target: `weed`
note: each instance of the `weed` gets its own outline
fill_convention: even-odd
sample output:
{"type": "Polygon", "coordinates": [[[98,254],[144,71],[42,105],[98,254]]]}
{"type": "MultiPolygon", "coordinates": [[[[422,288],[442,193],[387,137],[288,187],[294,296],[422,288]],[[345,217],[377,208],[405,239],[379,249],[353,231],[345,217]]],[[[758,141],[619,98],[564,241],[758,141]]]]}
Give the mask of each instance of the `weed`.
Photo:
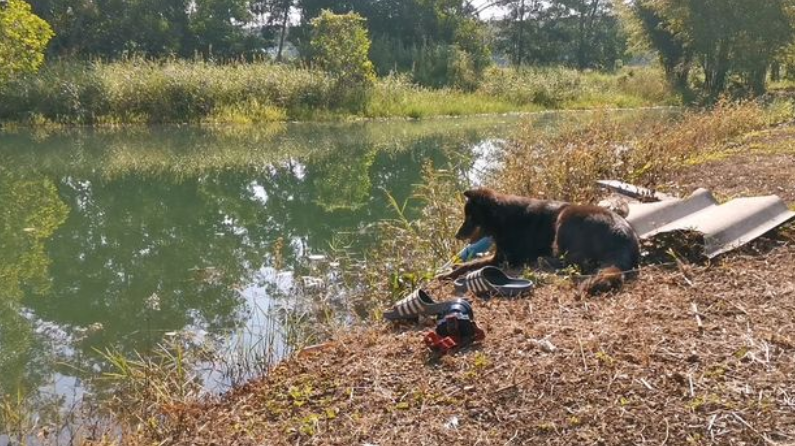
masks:
{"type": "Polygon", "coordinates": [[[474,368],[478,370],[482,370],[488,367],[491,363],[487,356],[482,352],[477,352],[474,356],[473,360],[473,364],[474,368]]]}
{"type": "Polygon", "coordinates": [[[595,355],[596,358],[602,363],[608,366],[612,366],[613,365],[615,361],[613,357],[606,353],[602,351],[598,351],[595,355]]]}

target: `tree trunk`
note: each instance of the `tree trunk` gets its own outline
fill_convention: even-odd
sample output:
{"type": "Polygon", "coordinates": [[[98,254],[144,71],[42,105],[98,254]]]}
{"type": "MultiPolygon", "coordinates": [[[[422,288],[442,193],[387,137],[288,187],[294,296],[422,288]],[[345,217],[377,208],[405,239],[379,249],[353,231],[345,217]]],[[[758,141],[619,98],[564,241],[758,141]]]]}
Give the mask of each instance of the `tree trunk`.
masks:
{"type": "Polygon", "coordinates": [[[710,57],[709,55],[705,56],[703,65],[705,74],[705,87],[710,101],[714,101],[718,99],[720,95],[725,89],[729,71],[728,54],[727,45],[723,42],[718,42],[715,54],[710,57]]]}
{"type": "MultiPolygon", "coordinates": [[[[600,2],[600,0],[594,0],[593,3],[588,20],[585,34],[584,45],[590,42],[593,42],[595,25],[600,2]]],[[[583,62],[586,68],[588,64],[585,59],[586,49],[584,46],[583,51],[583,62]]]]}
{"type": "Polygon", "coordinates": [[[283,51],[284,44],[287,30],[287,26],[289,18],[289,13],[291,6],[292,0],[285,0],[284,5],[284,13],[282,18],[280,38],[279,43],[276,61],[281,62],[282,61],[283,51]]]}
{"type": "Polygon", "coordinates": [[[771,81],[776,82],[781,80],[781,66],[780,62],[776,61],[773,61],[770,66],[770,75],[771,81]]]}
{"type": "Polygon", "coordinates": [[[577,66],[579,70],[583,70],[585,67],[585,33],[586,11],[582,10],[578,12],[580,12],[578,28],[578,39],[576,55],[577,61],[577,66]]]}
{"type": "Polygon", "coordinates": [[[519,28],[518,32],[517,41],[515,63],[516,65],[521,66],[523,61],[524,45],[523,38],[524,28],[525,6],[525,0],[521,0],[519,14],[519,28]]]}
{"type": "Polygon", "coordinates": [[[766,90],[767,66],[763,65],[757,69],[752,71],[749,77],[749,81],[751,92],[754,96],[760,96],[764,94],[766,90]]]}

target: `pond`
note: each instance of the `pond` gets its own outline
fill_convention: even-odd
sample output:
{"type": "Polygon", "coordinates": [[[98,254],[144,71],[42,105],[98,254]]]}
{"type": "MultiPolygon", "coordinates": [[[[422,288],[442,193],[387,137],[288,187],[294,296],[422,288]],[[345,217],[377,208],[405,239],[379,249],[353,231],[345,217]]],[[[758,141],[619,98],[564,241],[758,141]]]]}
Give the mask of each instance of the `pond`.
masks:
{"type": "MultiPolygon", "coordinates": [[[[108,370],[100,352],[110,349],[129,355],[148,351],[166,338],[188,333],[196,340],[211,339],[245,348],[268,337],[275,359],[283,353],[285,330],[266,316],[275,305],[288,305],[295,270],[303,262],[320,256],[336,243],[345,243],[348,250],[363,250],[371,241],[370,225],[393,215],[386,193],[402,203],[423,180],[424,165],[456,172],[465,184],[477,182],[501,143],[523,117],[510,115],[431,120],[334,124],[283,124],[251,128],[215,128],[173,127],[100,130],[17,131],[0,135],[0,394],[7,398],[22,396],[67,407],[79,401],[86,389],[82,380],[108,370]]],[[[229,377],[207,374],[209,388],[220,389],[229,384],[229,377]]],[[[540,128],[556,121],[556,114],[537,116],[536,123],[540,128]]]]}

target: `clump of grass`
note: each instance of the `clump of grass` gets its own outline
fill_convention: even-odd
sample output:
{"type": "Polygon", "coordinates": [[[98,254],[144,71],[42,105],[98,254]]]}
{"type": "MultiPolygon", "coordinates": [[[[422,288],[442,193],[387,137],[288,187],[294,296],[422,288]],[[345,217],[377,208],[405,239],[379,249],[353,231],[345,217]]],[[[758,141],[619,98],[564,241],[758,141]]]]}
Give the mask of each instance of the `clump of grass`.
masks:
{"type": "Polygon", "coordinates": [[[0,402],[0,429],[5,432],[12,438],[16,437],[20,439],[32,433],[35,427],[33,411],[29,406],[30,400],[24,396],[20,389],[15,395],[4,395],[0,402]]]}
{"type": "Polygon", "coordinates": [[[202,61],[169,60],[157,61],[138,58],[113,62],[58,62],[48,65],[37,74],[18,77],[0,88],[0,120],[30,122],[31,117],[38,115],[51,121],[73,124],[130,123],[164,123],[199,122],[202,118],[235,122],[244,116],[246,122],[282,120],[301,113],[307,108],[323,110],[333,106],[335,93],[332,80],[322,72],[264,62],[220,64],[202,61]]]}
{"type": "Polygon", "coordinates": [[[180,420],[171,415],[178,409],[199,397],[202,387],[192,363],[194,359],[184,347],[177,343],[171,346],[160,345],[151,355],[136,354],[133,359],[120,352],[111,350],[100,352],[102,357],[111,366],[111,370],[102,377],[113,385],[113,398],[105,402],[106,406],[118,421],[124,422],[127,426],[134,426],[134,430],[144,430],[152,438],[163,438],[179,434],[180,420]]]}
{"type": "Polygon", "coordinates": [[[397,76],[389,76],[379,81],[375,86],[364,112],[367,117],[376,118],[395,116],[418,118],[443,115],[448,116],[456,116],[477,114],[504,113],[514,111],[535,111],[543,109],[543,104],[525,103],[517,102],[509,97],[499,97],[491,96],[484,92],[467,93],[453,88],[431,89],[413,84],[405,77],[397,76]]]}
{"type": "Polygon", "coordinates": [[[656,68],[627,68],[615,74],[611,74],[562,68],[494,68],[487,73],[479,91],[485,97],[500,98],[519,105],[532,104],[546,108],[558,109],[616,107],[634,107],[676,104],[678,100],[666,83],[664,75],[656,68]]]}
{"type": "Polygon", "coordinates": [[[446,261],[452,256],[459,244],[455,239],[454,235],[461,220],[463,205],[460,192],[464,187],[451,171],[436,171],[430,164],[424,168],[425,184],[417,185],[410,200],[419,201],[422,212],[418,219],[410,219],[405,212],[406,205],[391,201],[397,218],[380,223],[378,239],[382,242],[370,253],[370,262],[376,267],[366,273],[373,276],[370,282],[378,285],[377,289],[368,294],[380,296],[382,300],[394,300],[421,284],[433,278],[446,261]]]}
{"type": "Polygon", "coordinates": [[[267,104],[262,104],[255,99],[251,99],[232,104],[227,104],[218,106],[206,117],[202,118],[202,122],[206,124],[236,124],[240,125],[266,123],[283,122],[289,118],[285,110],[276,106],[267,104]]]}
{"type": "MultiPolygon", "coordinates": [[[[581,202],[593,202],[599,195],[595,181],[601,179],[617,179],[652,188],[660,187],[691,160],[714,152],[719,146],[736,137],[771,124],[771,115],[763,105],[749,102],[742,104],[724,103],[709,111],[688,112],[670,122],[648,122],[642,119],[619,119],[600,113],[585,124],[565,125],[555,133],[541,132],[529,121],[520,128],[505,153],[505,168],[494,181],[499,188],[508,192],[551,199],[581,202]]],[[[773,121],[783,119],[783,115],[779,114],[773,121]]]]}

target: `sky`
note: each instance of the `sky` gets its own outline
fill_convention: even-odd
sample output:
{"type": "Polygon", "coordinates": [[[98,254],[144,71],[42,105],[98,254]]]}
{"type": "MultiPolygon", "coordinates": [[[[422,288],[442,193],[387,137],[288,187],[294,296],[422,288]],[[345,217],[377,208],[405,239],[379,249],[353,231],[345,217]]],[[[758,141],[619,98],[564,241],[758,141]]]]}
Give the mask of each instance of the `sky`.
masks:
{"type": "MultiPolygon", "coordinates": [[[[499,7],[491,7],[480,14],[480,19],[488,19],[501,16],[503,12],[503,9],[499,7]]],[[[479,8],[485,5],[493,2],[493,0],[471,0],[471,4],[478,8],[479,8]]]]}
{"type": "MultiPolygon", "coordinates": [[[[484,11],[480,15],[480,19],[487,20],[493,18],[500,18],[504,12],[504,8],[496,7],[491,7],[484,11]]],[[[297,9],[292,9],[290,16],[290,20],[291,24],[297,24],[300,20],[300,11],[297,9]]],[[[470,0],[471,4],[478,8],[493,2],[495,0],[470,0]]],[[[260,22],[255,24],[258,26],[261,26],[260,22]]],[[[264,17],[263,20],[264,23],[264,17]]]]}

